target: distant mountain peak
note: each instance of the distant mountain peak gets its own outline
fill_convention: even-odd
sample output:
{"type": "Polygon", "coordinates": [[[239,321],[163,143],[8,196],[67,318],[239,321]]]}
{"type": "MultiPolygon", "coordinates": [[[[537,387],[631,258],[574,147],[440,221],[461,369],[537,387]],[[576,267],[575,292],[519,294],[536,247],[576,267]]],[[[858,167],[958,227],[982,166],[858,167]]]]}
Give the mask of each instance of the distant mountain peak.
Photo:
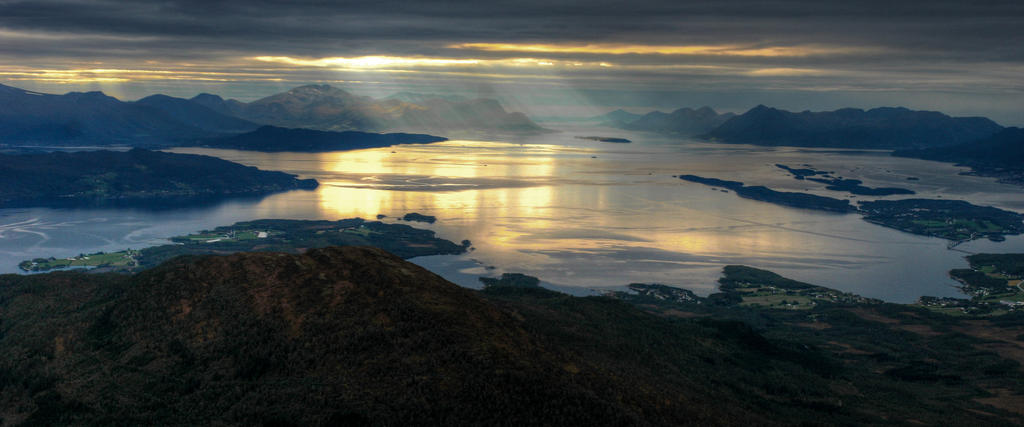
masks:
{"type": "Polygon", "coordinates": [[[149,101],[158,100],[164,100],[175,99],[175,98],[168,95],[160,94],[154,94],[140,99],[136,102],[141,102],[149,100],[149,101]]]}
{"type": "Polygon", "coordinates": [[[225,101],[221,96],[215,94],[205,93],[205,92],[197,95],[190,99],[192,101],[213,100],[214,101],[225,101]]]}
{"type": "Polygon", "coordinates": [[[327,84],[307,84],[309,85],[304,85],[296,87],[289,91],[303,91],[308,90],[325,91],[329,91],[337,88],[335,88],[327,84]]]}
{"type": "Polygon", "coordinates": [[[634,120],[625,123],[620,126],[626,129],[656,132],[689,136],[695,136],[708,132],[732,117],[732,114],[719,114],[713,109],[707,106],[703,106],[698,109],[687,107],[680,108],[668,113],[657,111],[653,111],[634,120]]]}
{"type": "Polygon", "coordinates": [[[352,96],[352,94],[348,91],[325,84],[311,84],[309,85],[305,85],[294,88],[286,92],[287,94],[300,95],[333,96],[352,96]]]}
{"type": "Polygon", "coordinates": [[[65,95],[64,96],[70,99],[83,100],[93,100],[112,101],[121,102],[116,98],[112,97],[100,91],[89,91],[85,92],[70,92],[65,95]]]}

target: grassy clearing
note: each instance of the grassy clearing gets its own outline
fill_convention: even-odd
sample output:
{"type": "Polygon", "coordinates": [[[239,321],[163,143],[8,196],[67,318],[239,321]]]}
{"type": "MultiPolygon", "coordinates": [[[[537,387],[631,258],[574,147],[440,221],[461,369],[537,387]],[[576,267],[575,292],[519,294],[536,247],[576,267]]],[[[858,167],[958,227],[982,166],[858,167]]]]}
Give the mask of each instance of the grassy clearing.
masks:
{"type": "Polygon", "coordinates": [[[112,266],[125,267],[135,265],[139,251],[129,250],[107,253],[98,252],[91,254],[81,254],[75,257],[59,258],[39,258],[23,262],[18,265],[23,271],[45,271],[54,269],[73,268],[84,267],[82,268],[112,266]]]}

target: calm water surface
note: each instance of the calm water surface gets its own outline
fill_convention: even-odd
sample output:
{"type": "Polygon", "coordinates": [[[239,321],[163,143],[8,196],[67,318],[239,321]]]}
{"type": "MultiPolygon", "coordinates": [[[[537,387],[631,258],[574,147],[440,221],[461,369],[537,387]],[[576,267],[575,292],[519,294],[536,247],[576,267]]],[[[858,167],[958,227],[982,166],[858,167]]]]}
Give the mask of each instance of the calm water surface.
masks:
{"type": "MultiPolygon", "coordinates": [[[[961,296],[945,272],[966,265],[962,252],[948,250],[945,240],[911,235],[867,223],[854,214],[832,214],[782,207],[745,199],[672,177],[687,173],[837,197],[849,195],[825,190],[821,184],[794,180],[773,164],[809,165],[876,186],[900,186],[918,191],[918,196],[952,198],[1024,212],[1024,197],[1019,187],[1000,184],[991,179],[957,175],[961,168],[939,163],[889,157],[887,153],[720,145],[680,140],[606,129],[579,129],[514,142],[457,140],[444,143],[331,153],[265,153],[189,148],[170,151],[212,155],[264,169],[281,170],[320,180],[319,190],[282,193],[258,200],[231,201],[208,207],[164,210],[126,209],[0,209],[0,272],[15,272],[18,261],[39,256],[67,256],[99,250],[118,250],[164,243],[167,237],[255,218],[335,219],[419,212],[439,217],[438,224],[414,224],[436,230],[442,237],[456,241],[471,239],[475,250],[467,255],[422,258],[415,261],[462,285],[476,286],[476,276],[519,271],[569,289],[601,288],[640,282],[673,284],[704,294],[712,292],[723,264],[743,264],[769,269],[792,278],[896,302],[910,302],[922,295],[961,296]],[[584,133],[632,138],[633,144],[611,144],[573,138],[584,133]]],[[[1023,252],[1024,237],[1009,237],[1006,242],[977,241],[957,247],[966,251],[1023,252]]]]}

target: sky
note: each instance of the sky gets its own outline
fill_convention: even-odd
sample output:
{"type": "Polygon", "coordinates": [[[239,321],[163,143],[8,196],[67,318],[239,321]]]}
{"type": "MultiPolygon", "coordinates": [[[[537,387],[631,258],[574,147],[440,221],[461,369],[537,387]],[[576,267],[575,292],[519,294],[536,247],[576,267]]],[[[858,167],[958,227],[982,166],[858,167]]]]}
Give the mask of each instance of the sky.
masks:
{"type": "Polygon", "coordinates": [[[741,112],[761,103],[795,111],[851,107],[904,106],[962,115],[985,115],[1004,125],[1024,125],[1024,1],[873,0],[600,1],[519,0],[505,1],[212,1],[0,0],[0,83],[45,92],[99,90],[127,101],[158,92],[187,98],[203,91],[248,101],[309,83],[325,83],[365,95],[384,96],[403,91],[493,97],[536,118],[581,117],[621,108],[636,112],[708,105],[719,110],[741,112]]]}

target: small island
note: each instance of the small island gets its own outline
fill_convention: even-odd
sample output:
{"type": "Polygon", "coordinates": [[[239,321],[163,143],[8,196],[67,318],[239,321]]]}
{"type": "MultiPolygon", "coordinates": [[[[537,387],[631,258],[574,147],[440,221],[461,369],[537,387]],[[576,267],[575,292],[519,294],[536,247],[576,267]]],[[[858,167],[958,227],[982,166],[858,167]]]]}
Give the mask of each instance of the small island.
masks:
{"type": "Polygon", "coordinates": [[[402,218],[403,221],[418,222],[430,223],[431,224],[435,223],[437,219],[435,216],[425,215],[413,212],[415,213],[406,213],[402,218]]]}
{"type": "Polygon", "coordinates": [[[575,139],[589,140],[601,142],[616,143],[631,143],[632,141],[628,139],[615,137],[591,136],[576,136],[575,139]]]}
{"type": "Polygon", "coordinates": [[[692,175],[680,175],[679,178],[683,180],[731,190],[741,197],[791,207],[831,212],[852,212],[856,210],[848,201],[844,200],[804,193],[775,191],[763,186],[746,186],[743,182],[722,180],[714,178],[708,178],[692,175]]]}
{"type": "Polygon", "coordinates": [[[820,171],[813,168],[806,164],[802,165],[804,168],[795,168],[782,164],[775,164],[776,167],[785,170],[791,174],[792,174],[795,179],[801,180],[818,175],[828,176],[835,172],[820,171]]]}
{"type": "Polygon", "coordinates": [[[355,131],[345,131],[341,132],[279,127],[267,125],[247,133],[226,137],[209,139],[197,142],[195,145],[212,148],[244,150],[266,152],[325,152],[387,147],[402,144],[424,144],[447,141],[447,138],[424,134],[394,133],[375,133],[355,131]]]}
{"type": "Polygon", "coordinates": [[[334,221],[269,219],[243,222],[170,239],[173,243],[136,250],[131,249],[109,253],[97,253],[65,258],[38,258],[21,262],[19,266],[23,271],[36,272],[76,267],[96,269],[96,271],[131,272],[150,268],[179,255],[199,255],[226,254],[251,251],[301,253],[308,249],[332,246],[373,246],[386,250],[403,258],[422,256],[464,253],[469,248],[467,243],[459,244],[437,237],[433,231],[414,228],[403,224],[390,224],[357,218],[334,221]]]}
{"type": "Polygon", "coordinates": [[[298,189],[314,189],[319,185],[314,179],[299,179],[294,175],[276,171],[267,171],[209,156],[169,153],[136,148],[129,151],[106,151],[56,152],[12,155],[0,154],[0,207],[123,203],[149,203],[162,204],[238,196],[257,196],[298,189]]]}
{"type": "Polygon", "coordinates": [[[788,166],[776,163],[776,167],[787,171],[792,174],[795,179],[812,181],[827,184],[826,189],[834,191],[840,191],[858,195],[882,196],[895,195],[909,195],[916,194],[913,190],[895,187],[881,187],[875,188],[864,186],[862,181],[854,179],[845,179],[832,176],[833,172],[818,171],[804,164],[805,168],[792,168],[788,166]]]}

